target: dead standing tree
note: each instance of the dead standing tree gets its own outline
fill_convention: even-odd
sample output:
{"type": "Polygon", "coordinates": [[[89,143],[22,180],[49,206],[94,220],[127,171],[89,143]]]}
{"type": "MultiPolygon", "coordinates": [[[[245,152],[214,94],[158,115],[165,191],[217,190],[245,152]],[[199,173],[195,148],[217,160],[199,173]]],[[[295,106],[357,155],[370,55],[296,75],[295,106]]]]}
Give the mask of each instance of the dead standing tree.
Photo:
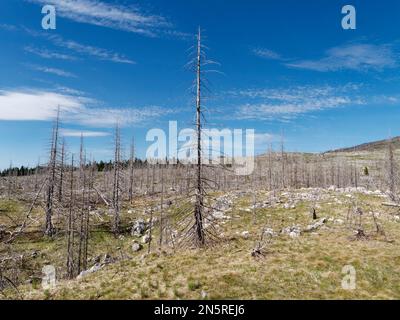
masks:
{"type": "Polygon", "coordinates": [[[81,194],[80,202],[81,202],[79,221],[79,237],[78,260],[78,273],[87,268],[87,251],[88,243],[89,221],[89,200],[88,183],[88,179],[86,169],[86,154],[84,148],[83,134],[81,136],[80,153],[79,182],[79,186],[81,194]]]}
{"type": "Polygon", "coordinates": [[[387,174],[386,172],[390,199],[395,202],[397,202],[396,189],[396,180],[397,170],[394,158],[393,143],[392,139],[388,140],[387,162],[387,174]]]}
{"type": "Polygon", "coordinates": [[[194,196],[194,204],[190,211],[190,216],[185,216],[180,222],[181,236],[180,243],[189,243],[197,247],[203,247],[216,238],[216,233],[213,231],[215,227],[209,216],[212,209],[206,201],[207,200],[206,187],[209,186],[210,181],[207,177],[205,170],[205,165],[203,162],[203,144],[202,140],[203,136],[203,125],[202,121],[203,117],[202,102],[203,87],[205,87],[203,73],[210,72],[214,70],[205,70],[205,66],[216,63],[210,60],[207,60],[205,54],[201,36],[201,29],[199,28],[197,36],[197,42],[194,59],[187,65],[193,68],[196,74],[195,85],[196,105],[195,122],[195,141],[191,148],[190,154],[194,161],[187,161],[186,166],[187,188],[190,195],[194,196]],[[193,181],[193,187],[190,182],[193,181]]]}
{"type": "Polygon", "coordinates": [[[62,139],[61,147],[60,164],[60,179],[58,189],[58,200],[61,204],[62,201],[63,195],[63,188],[64,172],[65,160],[66,156],[65,149],[65,139],[62,139]]]}
{"type": "Polygon", "coordinates": [[[196,97],[196,116],[197,152],[196,184],[196,195],[194,213],[195,219],[195,223],[194,227],[196,235],[196,242],[198,246],[203,246],[205,243],[205,238],[203,222],[204,200],[204,191],[202,175],[202,159],[201,151],[202,153],[201,144],[201,134],[202,130],[201,119],[201,75],[202,61],[201,32],[200,27],[198,31],[197,44],[197,61],[196,80],[197,84],[196,97]]]}
{"type": "Polygon", "coordinates": [[[48,166],[48,174],[46,194],[45,198],[46,198],[45,210],[46,214],[45,235],[49,236],[53,236],[55,231],[53,224],[52,218],[54,211],[54,205],[55,201],[54,196],[56,184],[57,176],[57,164],[58,148],[59,130],[60,108],[57,109],[57,115],[53,129],[52,135],[50,155],[50,158],[48,166]]]}
{"type": "Polygon", "coordinates": [[[121,141],[119,125],[117,124],[115,129],[114,146],[114,156],[113,179],[113,185],[112,204],[114,212],[113,231],[115,235],[118,235],[120,231],[120,204],[121,198],[120,200],[121,182],[121,164],[122,166],[121,159],[121,141]]]}
{"type": "Polygon", "coordinates": [[[134,184],[134,173],[135,157],[134,138],[132,138],[131,148],[130,152],[129,167],[129,186],[128,190],[129,196],[129,201],[132,205],[133,200],[134,184]]]}
{"type": "Polygon", "coordinates": [[[74,209],[75,211],[75,205],[74,182],[74,159],[72,155],[70,172],[70,176],[69,203],[69,208],[67,226],[67,275],[70,280],[74,277],[74,252],[75,218],[74,209]]]}

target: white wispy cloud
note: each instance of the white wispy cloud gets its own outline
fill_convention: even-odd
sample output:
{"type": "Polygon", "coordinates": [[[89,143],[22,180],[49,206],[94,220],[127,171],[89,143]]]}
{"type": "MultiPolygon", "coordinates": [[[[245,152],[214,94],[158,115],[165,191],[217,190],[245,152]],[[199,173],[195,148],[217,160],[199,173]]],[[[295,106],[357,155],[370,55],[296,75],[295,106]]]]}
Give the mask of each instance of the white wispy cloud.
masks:
{"type": "Polygon", "coordinates": [[[56,85],[55,88],[57,92],[62,93],[69,95],[78,96],[84,96],[86,95],[85,92],[79,90],[64,86],[60,85],[56,85]]]}
{"type": "Polygon", "coordinates": [[[102,102],[83,96],[75,95],[57,92],[30,89],[24,90],[0,90],[0,120],[7,121],[48,121],[54,119],[56,115],[58,106],[60,107],[62,122],[71,123],[94,127],[102,127],[107,128],[114,127],[117,122],[122,126],[133,125],[131,124],[140,125],[148,121],[152,121],[165,115],[175,113],[175,109],[152,106],[148,106],[140,108],[121,108],[101,107],[102,102]]]}
{"type": "Polygon", "coordinates": [[[106,49],[84,44],[71,40],[67,40],[58,35],[45,33],[46,32],[40,32],[27,28],[22,29],[33,37],[40,37],[46,39],[50,41],[55,45],[62,48],[68,49],[82,55],[90,56],[103,61],[109,61],[117,63],[135,64],[136,62],[128,58],[124,55],[106,49]]]}
{"type": "Polygon", "coordinates": [[[14,31],[18,30],[18,27],[14,25],[6,24],[0,24],[0,29],[2,29],[8,31],[14,31]]]}
{"type": "Polygon", "coordinates": [[[259,57],[272,60],[285,60],[282,56],[274,51],[268,49],[262,48],[257,48],[252,50],[253,54],[259,57]]]}
{"type": "Polygon", "coordinates": [[[76,78],[77,76],[71,72],[65,71],[61,69],[37,65],[27,64],[27,66],[33,70],[55,75],[63,77],[72,78],[76,78]]]}
{"type": "Polygon", "coordinates": [[[366,103],[357,93],[359,86],[354,84],[348,84],[341,86],[299,86],[288,88],[262,89],[257,89],[241,90],[228,92],[233,98],[243,98],[251,101],[239,105],[236,110],[234,117],[240,119],[271,120],[275,119],[280,120],[285,120],[292,119],[302,114],[306,113],[334,108],[338,108],[350,105],[361,105],[366,103]]]}
{"type": "Polygon", "coordinates": [[[152,119],[156,119],[175,112],[174,110],[153,106],[147,106],[149,107],[137,108],[106,108],[108,107],[85,108],[78,114],[72,114],[66,117],[67,120],[71,122],[77,122],[84,125],[99,127],[113,127],[117,123],[122,126],[131,125],[137,125],[142,124],[152,119]]]}
{"type": "Polygon", "coordinates": [[[76,22],[90,24],[103,27],[131,32],[153,37],[160,33],[160,30],[173,28],[164,16],[158,15],[148,14],[136,6],[130,5],[115,4],[103,1],[95,0],[26,0],[40,5],[51,4],[56,6],[57,14],[62,17],[67,18],[76,22]]]}
{"type": "Polygon", "coordinates": [[[110,135],[110,133],[109,132],[99,131],[78,130],[75,129],[61,129],[60,132],[61,135],[65,137],[105,137],[110,135]]]}
{"type": "Polygon", "coordinates": [[[129,59],[122,55],[105,49],[87,45],[81,44],[75,41],[69,40],[64,40],[58,36],[52,36],[50,39],[57,45],[74,51],[78,53],[87,55],[95,57],[101,60],[109,61],[119,63],[131,64],[135,64],[135,62],[129,59]]]}
{"type": "Polygon", "coordinates": [[[109,61],[119,63],[136,64],[136,62],[128,58],[124,55],[110,50],[80,43],[72,40],[67,40],[60,36],[55,34],[50,34],[46,32],[39,32],[25,27],[21,29],[30,35],[34,37],[40,37],[52,42],[55,46],[73,51],[77,54],[94,57],[99,60],[105,61],[109,61]]]}
{"type": "Polygon", "coordinates": [[[70,60],[77,60],[77,58],[73,56],[56,52],[53,52],[46,49],[40,49],[33,46],[26,46],[24,49],[25,51],[46,59],[51,59],[70,60]]]}
{"type": "Polygon", "coordinates": [[[390,45],[357,44],[348,44],[336,47],[327,50],[325,56],[316,60],[302,60],[286,63],[286,66],[294,68],[311,70],[323,72],[331,71],[346,70],[364,71],[371,70],[381,70],[387,68],[392,68],[397,65],[395,55],[390,45]]]}

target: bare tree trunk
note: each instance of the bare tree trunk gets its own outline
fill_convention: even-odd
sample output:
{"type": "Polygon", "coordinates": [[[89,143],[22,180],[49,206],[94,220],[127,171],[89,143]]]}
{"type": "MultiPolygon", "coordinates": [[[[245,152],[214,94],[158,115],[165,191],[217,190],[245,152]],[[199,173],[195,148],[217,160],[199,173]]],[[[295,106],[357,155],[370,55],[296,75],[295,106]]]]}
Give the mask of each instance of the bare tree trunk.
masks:
{"type": "Polygon", "coordinates": [[[148,254],[150,254],[151,250],[152,236],[153,220],[153,209],[151,206],[150,210],[150,214],[149,229],[150,227],[149,231],[149,235],[148,250],[148,254]]]}
{"type": "Polygon", "coordinates": [[[53,130],[51,145],[50,159],[49,166],[49,175],[47,191],[46,196],[46,204],[45,208],[46,214],[46,218],[45,235],[49,236],[53,236],[54,232],[54,228],[53,224],[52,219],[54,208],[54,194],[56,182],[56,172],[58,148],[59,125],[60,107],[57,111],[57,116],[53,130]]]}
{"type": "Polygon", "coordinates": [[[164,173],[163,164],[161,164],[161,195],[160,214],[160,231],[159,246],[161,249],[163,240],[164,224],[163,217],[164,205],[163,207],[164,201],[164,173]]]}
{"type": "Polygon", "coordinates": [[[61,150],[60,169],[60,177],[58,193],[58,200],[61,204],[62,200],[63,190],[64,167],[65,157],[65,139],[63,139],[62,142],[61,150]]]}
{"type": "Polygon", "coordinates": [[[282,131],[281,142],[281,181],[282,189],[285,189],[286,185],[285,184],[285,159],[284,142],[284,136],[282,131]]]}
{"type": "Polygon", "coordinates": [[[86,176],[85,169],[86,163],[84,151],[83,140],[83,136],[81,136],[80,155],[80,188],[82,196],[81,202],[80,215],[80,227],[79,238],[78,261],[78,274],[84,269],[84,264],[83,254],[84,250],[85,232],[85,225],[84,227],[85,222],[86,204],[86,176]]]}
{"type": "Polygon", "coordinates": [[[132,138],[131,150],[130,152],[129,171],[129,201],[132,205],[133,197],[133,191],[134,173],[135,156],[134,147],[134,139],[132,138]]]}
{"type": "Polygon", "coordinates": [[[114,168],[113,191],[113,201],[114,217],[113,230],[116,236],[119,234],[120,222],[120,180],[121,150],[120,131],[118,123],[115,130],[115,139],[114,162],[114,168]]]}
{"type": "Polygon", "coordinates": [[[201,32],[200,27],[198,32],[197,55],[197,82],[196,105],[196,121],[197,143],[197,163],[196,186],[196,198],[194,214],[195,214],[195,229],[197,240],[198,245],[203,246],[205,243],[205,236],[203,224],[203,215],[204,201],[202,177],[202,166],[201,151],[202,153],[201,138],[202,127],[201,124],[201,67],[202,63],[201,58],[201,32]]]}
{"type": "Polygon", "coordinates": [[[387,171],[388,179],[388,185],[390,193],[390,197],[392,201],[396,201],[396,189],[395,185],[396,183],[395,174],[396,176],[394,159],[393,146],[392,140],[391,138],[388,142],[388,173],[387,171]]]}
{"type": "Polygon", "coordinates": [[[73,243],[74,235],[74,206],[75,202],[74,191],[74,159],[72,155],[70,175],[70,185],[69,214],[68,218],[67,241],[67,275],[70,280],[74,277],[74,258],[73,253],[74,241],[73,243]]]}

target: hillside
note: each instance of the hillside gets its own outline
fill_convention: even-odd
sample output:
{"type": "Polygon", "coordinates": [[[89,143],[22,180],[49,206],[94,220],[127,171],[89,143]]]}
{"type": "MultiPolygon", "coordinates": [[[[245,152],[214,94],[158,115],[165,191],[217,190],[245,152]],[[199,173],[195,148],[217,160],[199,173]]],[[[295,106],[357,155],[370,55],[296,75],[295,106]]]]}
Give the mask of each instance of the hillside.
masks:
{"type": "MultiPolygon", "coordinates": [[[[362,152],[366,151],[369,152],[384,151],[387,147],[387,145],[390,139],[384,139],[386,140],[381,140],[377,141],[369,142],[358,145],[352,147],[342,148],[334,150],[330,150],[325,153],[334,153],[355,152],[362,152]]],[[[395,149],[400,149],[400,137],[394,137],[392,140],[394,148],[395,149]]]]}

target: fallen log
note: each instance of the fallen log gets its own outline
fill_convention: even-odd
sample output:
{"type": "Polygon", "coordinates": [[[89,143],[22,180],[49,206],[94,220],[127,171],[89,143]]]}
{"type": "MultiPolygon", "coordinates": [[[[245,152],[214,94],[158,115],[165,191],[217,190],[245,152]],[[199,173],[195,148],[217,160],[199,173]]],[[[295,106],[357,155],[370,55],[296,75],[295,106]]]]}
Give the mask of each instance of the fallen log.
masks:
{"type": "Polygon", "coordinates": [[[400,204],[390,203],[383,203],[381,204],[382,206],[393,207],[400,208],[400,204]]]}

